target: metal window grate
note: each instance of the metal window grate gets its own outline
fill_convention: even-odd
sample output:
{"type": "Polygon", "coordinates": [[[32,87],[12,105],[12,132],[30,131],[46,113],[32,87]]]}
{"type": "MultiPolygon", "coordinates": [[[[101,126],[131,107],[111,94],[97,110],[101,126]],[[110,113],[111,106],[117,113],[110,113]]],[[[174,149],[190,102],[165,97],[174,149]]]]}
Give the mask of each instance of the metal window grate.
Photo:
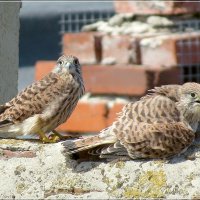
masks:
{"type": "Polygon", "coordinates": [[[61,15],[60,26],[61,24],[61,30],[60,34],[64,34],[66,32],[80,32],[83,26],[89,24],[96,22],[100,20],[106,20],[110,18],[110,17],[114,15],[114,11],[112,10],[93,10],[91,11],[78,11],[66,13],[61,15]]]}
{"type": "MultiPolygon", "coordinates": [[[[181,67],[181,79],[182,83],[191,81],[200,83],[200,38],[193,38],[189,39],[186,39],[178,41],[176,45],[177,45],[177,57],[179,64],[180,69],[181,67]]],[[[192,30],[199,31],[200,29],[200,20],[194,19],[196,20],[185,20],[177,22],[176,23],[177,26],[179,31],[182,32],[184,31],[189,32],[192,30]]]]}
{"type": "MultiPolygon", "coordinates": [[[[76,32],[80,32],[83,26],[86,25],[102,20],[106,20],[113,16],[115,14],[114,10],[89,10],[87,11],[75,11],[62,14],[59,23],[61,28],[60,31],[61,38],[64,33],[76,32]]],[[[60,41],[59,45],[62,46],[62,41],[60,41]]]]}
{"type": "Polygon", "coordinates": [[[196,19],[191,19],[193,20],[184,20],[175,22],[176,26],[180,32],[187,31],[191,31],[191,29],[194,30],[200,30],[200,20],[196,19]]]}

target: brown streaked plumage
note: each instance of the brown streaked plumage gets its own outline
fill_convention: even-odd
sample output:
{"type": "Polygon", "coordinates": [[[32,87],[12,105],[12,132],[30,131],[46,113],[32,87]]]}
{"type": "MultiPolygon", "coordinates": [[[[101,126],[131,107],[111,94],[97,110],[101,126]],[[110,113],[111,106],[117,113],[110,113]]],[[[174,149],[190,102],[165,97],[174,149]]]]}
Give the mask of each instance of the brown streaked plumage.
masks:
{"type": "Polygon", "coordinates": [[[79,99],[84,93],[84,86],[82,78],[81,69],[79,62],[77,58],[73,56],[66,56],[64,55],[59,58],[55,67],[52,71],[41,80],[36,82],[29,86],[10,101],[0,106],[0,137],[13,137],[21,135],[34,134],[39,134],[39,135],[43,142],[54,142],[59,138],[55,137],[52,140],[46,137],[45,133],[52,131],[58,136],[61,136],[53,130],[68,119],[75,107],[79,99]]]}
{"type": "Polygon", "coordinates": [[[142,158],[166,158],[181,153],[190,146],[194,139],[200,117],[200,84],[194,83],[186,83],[182,85],[167,85],[155,88],[149,91],[149,93],[138,101],[134,103],[128,103],[122,110],[118,118],[111,126],[104,130],[97,136],[89,137],[85,139],[80,139],[73,142],[69,141],[67,142],[63,142],[63,144],[69,154],[75,154],[79,152],[87,150],[88,154],[97,155],[101,158],[106,158],[115,159],[121,157],[129,157],[133,159],[142,158]]]}

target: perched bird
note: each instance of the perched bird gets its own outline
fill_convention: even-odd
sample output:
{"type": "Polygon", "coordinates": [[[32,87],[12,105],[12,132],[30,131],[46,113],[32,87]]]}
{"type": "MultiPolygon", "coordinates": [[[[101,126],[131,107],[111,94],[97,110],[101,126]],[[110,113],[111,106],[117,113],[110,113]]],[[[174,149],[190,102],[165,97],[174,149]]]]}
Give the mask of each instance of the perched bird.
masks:
{"type": "Polygon", "coordinates": [[[149,91],[149,93],[136,102],[125,105],[117,120],[109,127],[105,130],[101,131],[99,135],[73,141],[67,141],[62,143],[66,151],[70,154],[80,155],[80,152],[85,151],[91,155],[96,155],[102,158],[109,159],[126,158],[126,157],[134,159],[143,158],[167,158],[183,152],[190,146],[194,139],[200,117],[200,84],[194,83],[186,83],[182,85],[167,85],[155,88],[149,91]]]}
{"type": "Polygon", "coordinates": [[[62,137],[61,135],[54,130],[57,126],[63,123],[68,119],[75,107],[79,99],[84,93],[84,86],[82,76],[81,69],[78,58],[72,56],[68,56],[62,55],[57,61],[55,68],[47,75],[42,79],[36,82],[29,86],[11,100],[3,105],[0,105],[0,137],[14,137],[23,135],[34,134],[38,134],[40,138],[43,142],[48,143],[55,142],[62,137]],[[46,136],[45,134],[52,131],[54,133],[51,139],[46,136]]]}

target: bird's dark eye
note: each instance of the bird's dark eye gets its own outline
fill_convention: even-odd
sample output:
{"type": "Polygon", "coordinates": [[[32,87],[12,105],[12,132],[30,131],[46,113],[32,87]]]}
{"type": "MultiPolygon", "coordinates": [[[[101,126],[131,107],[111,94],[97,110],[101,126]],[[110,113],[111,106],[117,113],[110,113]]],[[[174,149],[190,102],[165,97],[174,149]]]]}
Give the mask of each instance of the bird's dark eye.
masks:
{"type": "Polygon", "coordinates": [[[79,63],[78,59],[74,59],[74,64],[76,65],[80,64],[79,63]]]}
{"type": "Polygon", "coordinates": [[[190,97],[194,97],[192,98],[196,97],[196,94],[194,93],[189,94],[192,96],[190,97]]]}
{"type": "Polygon", "coordinates": [[[58,63],[59,65],[63,65],[65,63],[61,60],[59,60],[58,63]]]}

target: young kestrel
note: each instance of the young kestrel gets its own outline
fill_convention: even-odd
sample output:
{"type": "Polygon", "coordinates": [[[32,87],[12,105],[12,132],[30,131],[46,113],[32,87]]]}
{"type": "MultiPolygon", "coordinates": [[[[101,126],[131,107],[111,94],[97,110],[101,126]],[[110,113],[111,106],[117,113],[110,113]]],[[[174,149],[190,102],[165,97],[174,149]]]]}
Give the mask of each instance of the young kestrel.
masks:
{"type": "Polygon", "coordinates": [[[22,135],[34,134],[38,134],[43,142],[51,143],[52,142],[56,142],[60,136],[54,129],[58,126],[66,121],[69,117],[77,104],[79,98],[83,95],[84,91],[84,86],[81,71],[81,69],[78,58],[71,56],[66,56],[64,55],[59,58],[55,67],[52,71],[42,79],[36,82],[29,86],[14,98],[8,102],[3,105],[0,105],[0,137],[14,137],[22,135]],[[45,134],[52,131],[54,135],[50,140],[45,134]]]}
{"type": "Polygon", "coordinates": [[[62,143],[70,155],[75,153],[87,150],[89,154],[97,155],[101,158],[115,159],[121,157],[128,157],[133,159],[142,158],[164,158],[179,154],[188,148],[194,139],[200,117],[200,84],[194,83],[186,83],[183,85],[167,85],[150,90],[150,93],[145,96],[135,103],[130,103],[125,106],[124,107],[118,118],[111,126],[104,130],[98,135],[83,139],[76,140],[73,142],[70,141],[62,143]]]}

